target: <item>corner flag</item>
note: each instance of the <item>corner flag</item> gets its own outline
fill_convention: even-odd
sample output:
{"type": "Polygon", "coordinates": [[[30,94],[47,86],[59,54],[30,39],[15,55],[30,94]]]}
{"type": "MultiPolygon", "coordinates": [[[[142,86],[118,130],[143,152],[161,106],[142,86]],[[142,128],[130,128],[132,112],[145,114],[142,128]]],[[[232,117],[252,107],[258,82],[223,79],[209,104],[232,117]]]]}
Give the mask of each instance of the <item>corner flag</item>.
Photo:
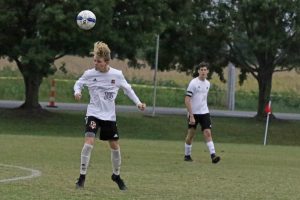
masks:
{"type": "Polygon", "coordinates": [[[271,106],[271,101],[269,101],[267,105],[265,107],[265,111],[268,115],[272,113],[271,106]]]}
{"type": "Polygon", "coordinates": [[[264,147],[266,144],[267,136],[269,121],[269,116],[272,112],[271,107],[271,99],[266,106],[265,109],[265,111],[267,114],[266,126],[265,130],[264,143],[264,147]]]}

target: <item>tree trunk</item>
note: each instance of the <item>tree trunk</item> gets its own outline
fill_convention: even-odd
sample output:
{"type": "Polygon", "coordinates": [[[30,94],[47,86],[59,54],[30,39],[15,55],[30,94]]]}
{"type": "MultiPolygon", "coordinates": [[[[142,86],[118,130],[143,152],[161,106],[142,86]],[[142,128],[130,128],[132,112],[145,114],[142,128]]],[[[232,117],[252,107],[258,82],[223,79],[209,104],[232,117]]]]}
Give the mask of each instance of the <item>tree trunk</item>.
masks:
{"type": "Polygon", "coordinates": [[[31,110],[36,109],[41,109],[41,105],[39,103],[39,89],[42,82],[42,78],[41,75],[36,74],[32,74],[26,75],[23,74],[24,81],[25,85],[25,102],[22,104],[20,108],[31,110]]]}
{"type": "Polygon", "coordinates": [[[259,88],[258,105],[256,118],[259,120],[260,120],[264,119],[267,115],[265,112],[265,107],[269,101],[272,87],[272,80],[273,70],[268,69],[269,70],[263,70],[267,68],[262,67],[261,69],[263,69],[260,72],[259,70],[258,75],[257,79],[259,88]]]}

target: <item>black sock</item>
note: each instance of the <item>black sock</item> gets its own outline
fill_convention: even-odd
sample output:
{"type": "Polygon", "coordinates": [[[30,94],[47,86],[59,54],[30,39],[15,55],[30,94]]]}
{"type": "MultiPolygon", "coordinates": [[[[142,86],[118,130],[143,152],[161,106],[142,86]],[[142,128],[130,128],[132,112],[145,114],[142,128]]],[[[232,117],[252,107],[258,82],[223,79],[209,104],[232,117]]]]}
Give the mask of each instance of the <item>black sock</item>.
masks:
{"type": "Polygon", "coordinates": [[[80,178],[82,180],[83,178],[84,180],[86,175],[80,174],[79,180],[80,178]]]}

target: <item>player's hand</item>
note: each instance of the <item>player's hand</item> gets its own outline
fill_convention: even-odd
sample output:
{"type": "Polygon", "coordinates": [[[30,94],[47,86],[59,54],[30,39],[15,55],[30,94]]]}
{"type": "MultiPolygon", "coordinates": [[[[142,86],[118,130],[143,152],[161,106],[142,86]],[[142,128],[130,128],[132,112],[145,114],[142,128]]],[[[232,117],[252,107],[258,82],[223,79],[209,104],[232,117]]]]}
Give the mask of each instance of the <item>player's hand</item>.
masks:
{"type": "Polygon", "coordinates": [[[82,96],[81,93],[76,93],[74,96],[74,97],[78,102],[80,100],[82,96]]]}
{"type": "Polygon", "coordinates": [[[137,106],[139,110],[144,111],[146,107],[146,104],[144,103],[139,103],[137,106]]]}
{"type": "Polygon", "coordinates": [[[193,115],[190,115],[189,118],[189,124],[194,125],[195,123],[195,119],[193,115]]]}

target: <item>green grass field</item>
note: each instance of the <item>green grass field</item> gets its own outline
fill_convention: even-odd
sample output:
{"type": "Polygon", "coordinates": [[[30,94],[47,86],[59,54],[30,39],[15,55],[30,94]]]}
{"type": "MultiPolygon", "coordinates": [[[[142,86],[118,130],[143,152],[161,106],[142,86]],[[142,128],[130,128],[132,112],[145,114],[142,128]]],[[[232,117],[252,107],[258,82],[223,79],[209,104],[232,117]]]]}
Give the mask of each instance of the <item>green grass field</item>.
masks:
{"type": "Polygon", "coordinates": [[[156,199],[214,199],[218,200],[247,199],[275,200],[287,199],[292,200],[300,199],[300,167],[299,148],[300,142],[300,121],[283,121],[275,120],[270,123],[270,135],[267,147],[262,145],[264,129],[264,122],[258,122],[252,119],[224,118],[213,118],[213,128],[215,145],[218,153],[222,158],[220,164],[212,165],[206,147],[202,140],[202,136],[198,135],[193,146],[193,154],[194,162],[188,163],[183,161],[185,122],[185,116],[159,116],[154,118],[146,116],[140,113],[120,113],[118,117],[118,126],[121,134],[122,164],[121,173],[128,186],[129,190],[125,192],[120,191],[110,179],[111,171],[110,152],[106,143],[98,140],[93,150],[85,190],[75,190],[75,181],[78,176],[79,170],[80,154],[83,141],[83,120],[84,112],[48,112],[31,117],[26,113],[15,110],[1,110],[0,112],[0,180],[29,175],[29,172],[5,166],[9,165],[25,167],[41,171],[41,176],[30,179],[7,182],[0,182],[1,199],[17,200],[52,199],[64,200],[95,199],[156,199]]]}
{"type": "MultiPolygon", "coordinates": [[[[62,199],[144,199],[223,199],[245,199],[268,199],[272,200],[279,199],[299,199],[300,182],[299,177],[300,172],[299,147],[285,146],[268,146],[240,144],[215,144],[223,160],[215,166],[211,163],[203,143],[199,142],[194,143],[193,155],[194,163],[184,163],[182,154],[183,143],[179,141],[165,141],[125,139],[121,140],[122,156],[123,160],[121,172],[129,190],[125,192],[120,191],[110,179],[111,172],[110,153],[105,142],[97,142],[93,151],[91,162],[84,190],[76,190],[74,184],[79,172],[79,159],[82,143],[82,139],[74,137],[24,136],[0,135],[1,163],[36,169],[41,171],[42,175],[36,178],[5,183],[0,183],[1,199],[19,200],[26,200],[41,199],[45,200],[62,199]]],[[[0,167],[1,179],[17,176],[15,171],[10,168],[0,167]]]]}

